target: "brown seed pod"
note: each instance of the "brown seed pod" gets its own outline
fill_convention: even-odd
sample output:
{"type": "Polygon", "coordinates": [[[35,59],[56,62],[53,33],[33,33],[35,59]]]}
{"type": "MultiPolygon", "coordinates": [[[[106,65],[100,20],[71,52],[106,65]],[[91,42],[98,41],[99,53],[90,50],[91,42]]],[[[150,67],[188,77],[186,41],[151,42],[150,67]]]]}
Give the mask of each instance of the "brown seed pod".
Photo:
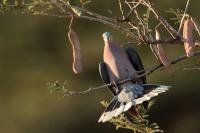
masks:
{"type": "MultiPolygon", "coordinates": [[[[157,54],[159,58],[161,63],[165,66],[169,66],[171,63],[170,59],[168,57],[164,51],[164,50],[161,44],[157,44],[156,47],[157,51],[156,49],[157,53],[157,54]]],[[[160,34],[156,29],[156,40],[160,40],[161,39],[160,34]]]]}
{"type": "Polygon", "coordinates": [[[72,46],[73,52],[73,65],[72,67],[75,74],[77,74],[81,72],[82,71],[82,67],[81,54],[80,44],[79,39],[76,33],[76,32],[71,29],[70,29],[68,33],[68,37],[72,46]]]}
{"type": "Polygon", "coordinates": [[[192,35],[193,29],[193,23],[190,17],[187,17],[185,21],[184,20],[183,32],[184,46],[187,57],[190,57],[194,55],[193,50],[194,50],[193,37],[193,33],[192,35]]]}

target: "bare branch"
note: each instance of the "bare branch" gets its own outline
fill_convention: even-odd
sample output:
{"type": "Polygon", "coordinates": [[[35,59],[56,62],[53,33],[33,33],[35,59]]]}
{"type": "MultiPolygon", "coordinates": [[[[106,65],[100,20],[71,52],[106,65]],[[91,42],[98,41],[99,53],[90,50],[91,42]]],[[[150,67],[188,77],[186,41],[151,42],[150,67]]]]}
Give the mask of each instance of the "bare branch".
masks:
{"type": "Polygon", "coordinates": [[[195,18],[191,18],[192,21],[194,25],[195,29],[197,32],[200,37],[200,26],[198,24],[196,19],[195,18]]]}
{"type": "MultiPolygon", "coordinates": [[[[165,66],[163,64],[159,64],[157,65],[156,65],[150,68],[151,69],[146,69],[146,70],[143,74],[139,75],[135,78],[128,78],[124,80],[122,80],[116,83],[118,85],[123,84],[123,83],[136,80],[140,78],[148,75],[161,68],[165,66]]],[[[110,84],[106,84],[96,87],[91,87],[88,89],[84,91],[69,91],[69,95],[66,96],[70,96],[80,94],[86,94],[91,92],[92,91],[96,90],[106,87],[114,86],[113,85],[112,83],[108,83],[110,84]]],[[[188,59],[187,55],[183,55],[176,58],[176,59],[171,62],[171,64],[176,64],[184,60],[188,59]]],[[[196,51],[195,53],[194,51],[194,56],[198,56],[200,55],[200,51],[196,51]]],[[[137,73],[139,73],[138,71],[137,73]]]]}
{"type": "MultiPolygon", "coordinates": [[[[34,15],[40,15],[56,17],[61,18],[69,18],[71,17],[79,19],[86,19],[86,20],[99,22],[107,25],[122,32],[127,34],[140,43],[145,44],[149,44],[152,46],[155,44],[166,44],[171,45],[176,44],[183,45],[184,42],[181,35],[179,35],[184,18],[188,10],[190,0],[187,0],[187,2],[184,14],[178,31],[166,20],[161,16],[158,13],[154,7],[151,1],[145,0],[130,0],[132,1],[124,0],[118,0],[119,6],[123,19],[121,21],[113,18],[102,15],[99,14],[86,9],[87,8],[82,7],[78,7],[73,5],[68,4],[66,1],[60,0],[52,0],[49,2],[43,2],[43,1],[32,3],[26,3],[22,4],[22,8],[27,8],[31,6],[49,6],[53,5],[59,12],[60,13],[50,12],[51,13],[42,11],[44,10],[39,11],[27,12],[34,15]],[[158,40],[152,39],[154,38],[150,35],[152,34],[147,34],[149,29],[145,24],[143,18],[139,16],[138,12],[137,12],[140,5],[143,5],[152,12],[156,19],[162,24],[172,37],[167,39],[158,40]],[[128,15],[124,15],[126,14],[125,9],[124,11],[122,7],[123,3],[128,5],[130,9],[127,14],[128,15]],[[135,13],[137,20],[141,24],[137,24],[131,17],[131,16],[134,12],[135,13]],[[75,8],[79,11],[84,13],[83,14],[79,14],[74,11],[73,8],[75,8]],[[124,22],[124,25],[120,25],[122,24],[119,22],[124,22]],[[132,31],[129,29],[133,29],[132,31]]],[[[118,82],[117,84],[121,84],[126,82],[129,81],[135,80],[142,77],[150,74],[158,69],[163,67],[162,63],[157,65],[152,67],[152,68],[145,70],[143,74],[140,75],[134,79],[126,79],[118,82]]],[[[90,91],[99,89],[105,87],[112,86],[112,83],[104,85],[98,87],[90,88],[88,90],[76,92],[74,91],[68,91],[69,95],[81,94],[85,94],[90,92],[90,91]]],[[[175,64],[183,60],[187,59],[187,55],[183,55],[172,61],[172,64],[175,64]]],[[[14,11],[17,5],[9,5],[9,4],[5,6],[7,8],[14,11]]],[[[194,20],[193,22],[198,32],[200,35],[200,29],[196,22],[194,20]]],[[[200,55],[200,51],[195,51],[194,56],[200,55]]],[[[0,4],[0,10],[4,9],[5,5],[0,4]]],[[[198,47],[200,46],[198,42],[195,41],[195,46],[198,47]]]]}
{"type": "Polygon", "coordinates": [[[127,16],[125,17],[128,18],[132,15],[132,14],[135,9],[141,4],[143,0],[139,0],[139,2],[137,2],[135,6],[131,8],[131,9],[127,16]]]}
{"type": "Polygon", "coordinates": [[[172,45],[176,44],[181,45],[183,44],[183,41],[179,38],[174,38],[176,39],[172,38],[167,38],[169,39],[156,40],[150,41],[152,40],[147,40],[143,42],[140,43],[146,44],[150,44],[155,45],[159,43],[159,44],[163,44],[164,46],[164,44],[168,45],[172,45]]]}
{"type": "Polygon", "coordinates": [[[123,19],[125,19],[125,14],[122,7],[122,0],[118,0],[119,6],[123,19]]]}
{"type": "Polygon", "coordinates": [[[174,26],[172,26],[161,16],[160,16],[153,6],[152,6],[150,2],[143,1],[143,4],[149,8],[154,14],[157,19],[158,19],[167,30],[173,38],[177,38],[178,32],[172,27],[174,26]]]}
{"type": "Polygon", "coordinates": [[[178,31],[178,35],[180,35],[181,29],[182,29],[184,20],[189,7],[190,0],[187,0],[186,6],[184,12],[183,16],[181,20],[180,25],[178,31]]]}

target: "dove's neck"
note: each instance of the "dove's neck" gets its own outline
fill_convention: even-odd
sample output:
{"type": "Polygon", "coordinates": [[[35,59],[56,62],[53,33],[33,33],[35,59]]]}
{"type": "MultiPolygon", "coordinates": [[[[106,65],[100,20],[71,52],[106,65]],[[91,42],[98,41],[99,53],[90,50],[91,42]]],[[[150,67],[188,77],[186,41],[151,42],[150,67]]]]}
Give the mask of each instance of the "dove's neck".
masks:
{"type": "Polygon", "coordinates": [[[109,47],[114,45],[112,44],[116,44],[115,43],[112,38],[108,38],[110,39],[104,39],[104,43],[106,47],[107,45],[109,47]]]}
{"type": "Polygon", "coordinates": [[[110,43],[108,40],[104,40],[105,47],[106,45],[107,47],[110,43]]]}

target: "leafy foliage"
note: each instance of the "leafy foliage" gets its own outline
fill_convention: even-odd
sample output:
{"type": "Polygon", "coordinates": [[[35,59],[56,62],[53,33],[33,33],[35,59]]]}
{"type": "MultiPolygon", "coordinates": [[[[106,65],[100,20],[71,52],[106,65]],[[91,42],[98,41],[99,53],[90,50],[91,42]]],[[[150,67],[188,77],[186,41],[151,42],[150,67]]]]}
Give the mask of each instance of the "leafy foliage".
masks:
{"type": "Polygon", "coordinates": [[[180,23],[183,16],[183,10],[179,9],[175,9],[171,8],[168,10],[166,10],[166,13],[170,14],[175,17],[171,17],[170,20],[175,21],[175,25],[176,24],[180,23]]]}
{"type": "Polygon", "coordinates": [[[150,13],[151,13],[149,9],[150,8],[147,8],[146,13],[143,14],[144,18],[144,24],[146,28],[147,30],[148,28],[148,32],[151,32],[152,31],[149,26],[150,13]]]}
{"type": "Polygon", "coordinates": [[[51,94],[55,92],[61,92],[63,95],[63,97],[67,96],[78,95],[90,93],[92,90],[96,90],[101,88],[96,87],[98,88],[90,88],[86,90],[80,91],[74,91],[70,85],[69,85],[68,81],[66,81],[63,83],[62,83],[57,80],[58,81],[52,82],[47,83],[47,86],[50,91],[51,94]]]}
{"type": "MultiPolygon", "coordinates": [[[[121,128],[130,130],[134,133],[159,133],[163,132],[156,123],[149,123],[149,121],[147,119],[149,115],[147,115],[148,110],[151,108],[155,101],[153,100],[149,102],[147,109],[144,108],[143,105],[138,105],[136,106],[138,114],[140,115],[136,116],[131,115],[132,118],[128,120],[126,114],[122,114],[117,117],[112,118],[109,122],[115,125],[117,130],[118,129],[121,128]]],[[[101,101],[101,104],[105,107],[109,106],[107,105],[109,104],[105,101],[101,101]]]]}
{"type": "MultiPolygon", "coordinates": [[[[150,123],[147,118],[150,116],[147,113],[151,108],[155,102],[156,101],[152,100],[148,103],[148,105],[146,109],[142,106],[144,105],[137,105],[136,108],[139,115],[136,116],[132,115],[128,115],[131,116],[131,120],[130,117],[128,120],[126,113],[122,114],[117,117],[112,118],[109,122],[115,125],[117,130],[118,129],[121,128],[130,130],[134,133],[159,133],[163,132],[156,123],[150,123]]],[[[71,88],[66,80],[64,83],[62,83],[58,81],[54,81],[56,82],[48,83],[47,84],[48,88],[51,94],[57,92],[61,92],[63,95],[63,97],[78,94],[85,94],[91,91],[89,89],[85,91],[80,91],[78,92],[67,89],[67,88],[71,88]]],[[[99,102],[105,107],[109,106],[107,105],[109,104],[105,101],[103,101],[99,102]]]]}
{"type": "Polygon", "coordinates": [[[54,82],[51,82],[47,83],[47,86],[51,94],[53,94],[55,92],[62,92],[63,93],[63,97],[67,96],[66,95],[65,93],[69,91],[65,88],[69,87],[67,81],[63,82],[65,83],[60,83],[58,80],[54,82]]]}

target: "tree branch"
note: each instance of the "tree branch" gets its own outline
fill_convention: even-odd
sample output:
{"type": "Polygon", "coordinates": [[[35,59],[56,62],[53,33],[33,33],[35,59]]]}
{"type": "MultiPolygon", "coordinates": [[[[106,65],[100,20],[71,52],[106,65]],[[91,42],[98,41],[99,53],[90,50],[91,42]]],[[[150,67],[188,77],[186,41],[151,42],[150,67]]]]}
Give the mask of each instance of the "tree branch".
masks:
{"type": "MultiPolygon", "coordinates": [[[[27,8],[31,6],[38,6],[46,5],[44,6],[57,5],[54,7],[60,10],[61,10],[61,14],[51,13],[47,13],[43,11],[29,12],[30,13],[34,15],[40,15],[57,17],[62,18],[68,18],[73,16],[74,18],[87,19],[85,20],[95,21],[108,25],[122,32],[126,33],[139,42],[145,44],[181,44],[181,45],[184,43],[182,37],[178,35],[178,32],[161,16],[158,13],[155,9],[150,1],[146,0],[142,0],[134,1],[130,2],[124,1],[130,7],[130,11],[126,17],[124,21],[125,22],[129,25],[123,26],[119,24],[120,21],[115,19],[92,12],[82,7],[78,7],[73,5],[71,5],[64,1],[58,0],[60,1],[42,2],[44,1],[33,3],[28,3],[22,4],[22,9],[23,7],[27,8]],[[163,40],[159,40],[149,39],[149,36],[143,35],[145,34],[141,32],[141,28],[143,28],[143,32],[146,32],[145,25],[144,27],[143,22],[137,12],[136,9],[141,4],[145,5],[150,11],[152,11],[156,18],[167,30],[171,35],[173,37],[168,39],[163,40]],[[134,20],[131,20],[130,16],[134,11],[135,13],[137,18],[142,25],[142,27],[136,24],[136,26],[133,21],[134,20]],[[73,9],[75,9],[80,12],[84,12],[84,15],[76,13],[73,9]],[[134,32],[129,30],[128,26],[133,28],[137,33],[134,32]]],[[[117,84],[122,84],[122,83],[130,81],[135,80],[144,76],[145,76],[164,66],[161,64],[159,64],[149,69],[135,79],[126,79],[118,82],[117,84]]],[[[81,92],[71,92],[69,93],[73,95],[76,94],[84,94],[89,92],[93,90],[99,89],[105,87],[112,86],[112,84],[108,84],[93,88],[89,88],[88,90],[81,92]]],[[[10,4],[4,5],[0,4],[0,8],[2,9],[6,8],[15,9],[16,5],[8,5],[10,4]]],[[[186,55],[177,58],[176,60],[172,61],[172,64],[175,64],[187,58],[186,55]]],[[[123,18],[125,14],[125,13],[122,8],[122,2],[123,1],[119,0],[120,11],[121,11],[123,18]]],[[[186,14],[190,0],[187,0],[187,2],[184,14],[186,14]]],[[[198,51],[194,53],[195,56],[200,54],[200,52],[198,51]]],[[[199,43],[195,42],[196,46],[200,46],[199,43]]]]}
{"type": "MultiPolygon", "coordinates": [[[[137,76],[136,78],[128,78],[124,80],[122,80],[115,84],[119,85],[127,82],[136,80],[150,74],[159,69],[165,66],[162,65],[164,64],[159,64],[157,65],[156,65],[152,67],[151,68],[146,70],[145,73],[142,74],[137,76]]],[[[189,58],[185,55],[183,55],[176,58],[176,59],[171,62],[171,64],[175,64],[186,59],[187,59],[189,58]]],[[[96,87],[92,88],[94,87],[89,88],[91,92],[92,89],[93,90],[97,90],[105,87],[109,87],[113,85],[114,84],[111,83],[107,84],[96,87]]],[[[194,56],[196,56],[200,55],[200,51],[196,51],[195,53],[194,51],[194,56]]]]}
{"type": "MultiPolygon", "coordinates": [[[[156,65],[152,67],[149,69],[144,70],[144,73],[140,75],[139,75],[135,78],[128,78],[124,80],[119,81],[115,84],[118,85],[131,81],[134,81],[138,79],[148,75],[159,69],[164,67],[163,64],[159,64],[157,65],[156,65]]],[[[97,87],[90,87],[89,89],[82,91],[66,91],[66,96],[68,96],[77,95],[90,93],[92,91],[107,87],[113,86],[113,83],[111,83],[107,84],[101,85],[97,87]]],[[[171,62],[171,64],[176,64],[184,60],[188,59],[189,58],[185,55],[181,55],[183,56],[178,56],[176,59],[171,62]]],[[[200,51],[196,51],[195,53],[194,51],[194,56],[198,56],[200,55],[200,51]]],[[[141,71],[136,72],[139,73],[141,73],[141,71]]]]}
{"type": "Polygon", "coordinates": [[[189,7],[190,0],[187,0],[187,1],[184,13],[182,18],[180,24],[178,31],[178,35],[180,35],[181,29],[182,29],[184,20],[189,7]]]}
{"type": "Polygon", "coordinates": [[[163,17],[158,14],[158,13],[149,1],[147,2],[144,0],[143,3],[143,4],[149,8],[154,14],[155,16],[160,22],[167,30],[173,38],[177,38],[178,32],[173,28],[174,27],[170,25],[163,17]]]}

